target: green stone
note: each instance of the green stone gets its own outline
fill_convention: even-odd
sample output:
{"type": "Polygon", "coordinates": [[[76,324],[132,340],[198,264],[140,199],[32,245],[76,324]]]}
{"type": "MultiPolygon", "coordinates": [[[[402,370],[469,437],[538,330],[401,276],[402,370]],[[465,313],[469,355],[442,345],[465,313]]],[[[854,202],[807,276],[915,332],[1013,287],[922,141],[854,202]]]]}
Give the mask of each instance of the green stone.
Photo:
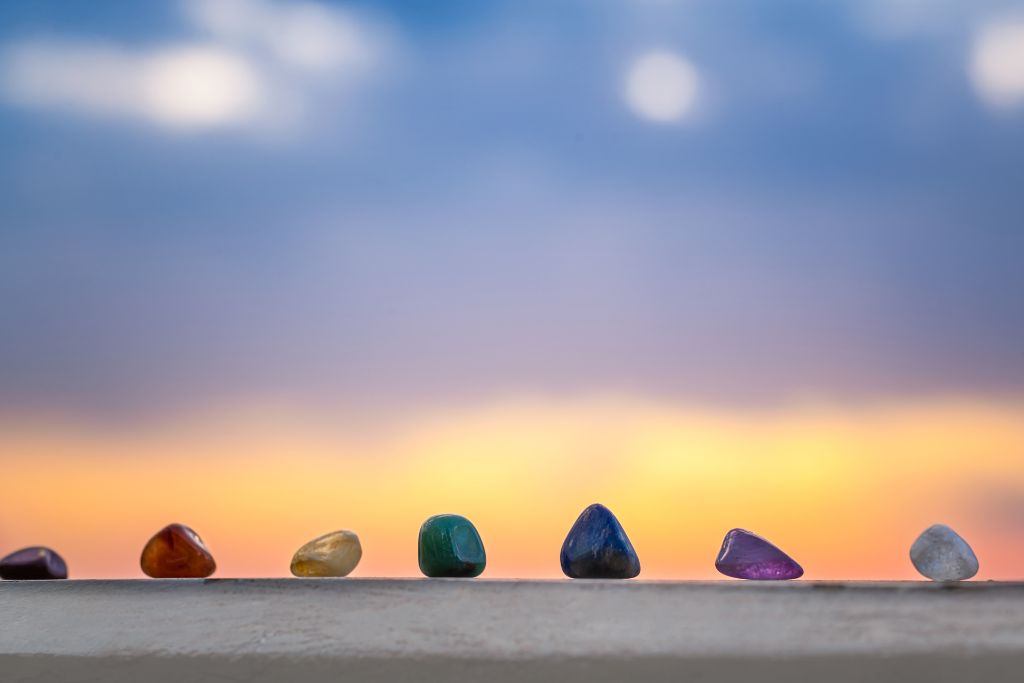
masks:
{"type": "Polygon", "coordinates": [[[486,556],[481,538],[473,524],[463,516],[451,514],[431,516],[422,525],[419,533],[418,556],[420,568],[423,574],[429,577],[476,577],[482,573],[486,564],[486,556]]]}

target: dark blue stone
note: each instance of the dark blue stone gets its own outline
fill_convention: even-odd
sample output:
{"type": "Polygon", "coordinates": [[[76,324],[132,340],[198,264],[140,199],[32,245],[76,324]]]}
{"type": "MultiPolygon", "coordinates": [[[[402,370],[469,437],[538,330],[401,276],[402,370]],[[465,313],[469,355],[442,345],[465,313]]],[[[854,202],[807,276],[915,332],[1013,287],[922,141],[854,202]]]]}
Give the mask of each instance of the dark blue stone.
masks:
{"type": "Polygon", "coordinates": [[[601,504],[593,504],[583,511],[569,532],[562,546],[560,560],[563,572],[570,578],[589,579],[626,579],[636,577],[640,571],[640,563],[637,555],[623,528],[613,513],[601,504]]]}

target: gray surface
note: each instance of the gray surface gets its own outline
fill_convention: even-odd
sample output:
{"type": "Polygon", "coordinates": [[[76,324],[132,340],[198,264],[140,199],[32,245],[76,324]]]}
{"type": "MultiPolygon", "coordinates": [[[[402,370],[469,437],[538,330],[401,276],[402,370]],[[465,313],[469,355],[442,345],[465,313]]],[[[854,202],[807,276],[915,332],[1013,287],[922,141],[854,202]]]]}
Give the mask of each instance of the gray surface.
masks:
{"type": "Polygon", "coordinates": [[[331,680],[659,680],[738,681],[754,675],[761,681],[817,677],[834,681],[875,680],[1024,680],[1024,584],[987,583],[722,583],[442,580],[278,579],[263,580],[0,582],[0,669],[3,681],[123,681],[220,680],[277,681],[304,674],[329,676],[331,680]]]}

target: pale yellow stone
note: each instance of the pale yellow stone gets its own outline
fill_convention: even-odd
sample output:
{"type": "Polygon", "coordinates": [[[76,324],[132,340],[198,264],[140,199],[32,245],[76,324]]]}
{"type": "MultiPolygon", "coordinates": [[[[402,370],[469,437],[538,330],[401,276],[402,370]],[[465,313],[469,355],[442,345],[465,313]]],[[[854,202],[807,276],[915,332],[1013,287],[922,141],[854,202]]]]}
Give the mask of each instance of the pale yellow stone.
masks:
{"type": "Polygon", "coordinates": [[[293,556],[290,567],[292,574],[298,577],[342,577],[351,573],[361,559],[362,551],[358,536],[350,531],[342,530],[325,534],[303,545],[293,556]]]}

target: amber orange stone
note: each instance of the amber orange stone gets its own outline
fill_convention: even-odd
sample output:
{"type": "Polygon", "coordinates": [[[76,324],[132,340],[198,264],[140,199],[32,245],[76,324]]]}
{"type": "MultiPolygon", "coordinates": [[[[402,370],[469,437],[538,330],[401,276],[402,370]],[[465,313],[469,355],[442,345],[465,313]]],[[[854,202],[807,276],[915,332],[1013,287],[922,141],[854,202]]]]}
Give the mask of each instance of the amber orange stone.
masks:
{"type": "Polygon", "coordinates": [[[153,578],[204,578],[211,575],[216,570],[216,564],[211,554],[195,531],[185,525],[171,524],[160,531],[151,538],[143,549],[140,562],[143,572],[153,578]]]}

